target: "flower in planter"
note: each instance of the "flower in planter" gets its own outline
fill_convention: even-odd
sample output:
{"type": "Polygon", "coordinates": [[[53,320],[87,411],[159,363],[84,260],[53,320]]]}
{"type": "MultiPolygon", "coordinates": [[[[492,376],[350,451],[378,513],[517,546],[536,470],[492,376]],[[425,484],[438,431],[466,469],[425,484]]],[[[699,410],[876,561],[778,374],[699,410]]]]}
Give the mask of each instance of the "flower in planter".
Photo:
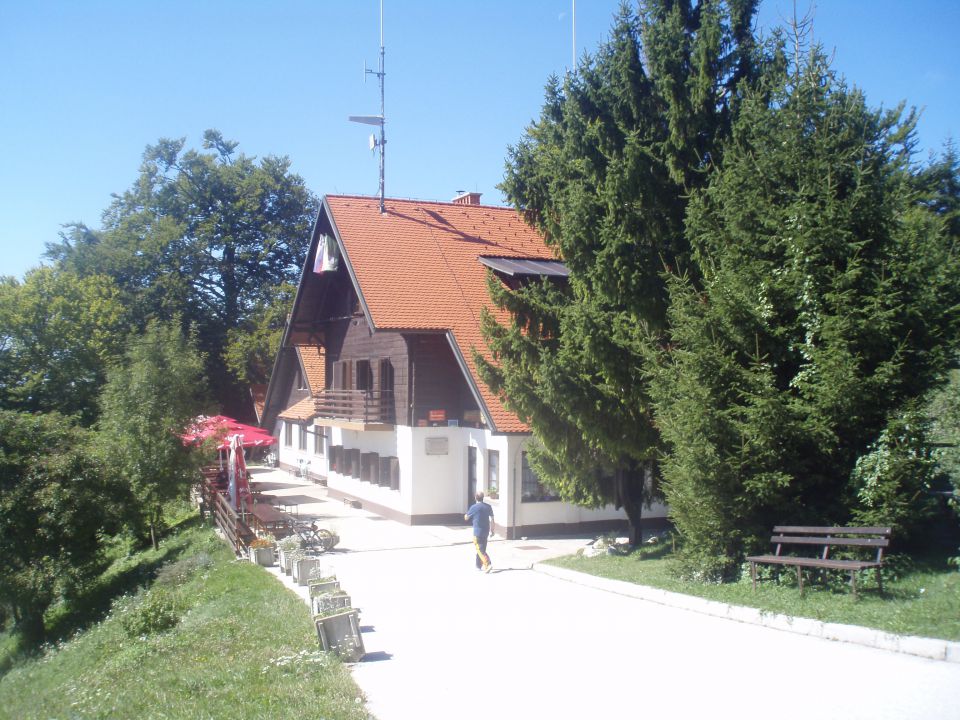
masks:
{"type": "Polygon", "coordinates": [[[290,550],[299,549],[300,545],[300,539],[294,535],[292,535],[281,539],[283,540],[278,541],[278,545],[286,551],[290,550]]]}
{"type": "Polygon", "coordinates": [[[274,548],[275,542],[272,538],[264,537],[258,537],[250,543],[249,547],[253,549],[266,548],[274,548]]]}

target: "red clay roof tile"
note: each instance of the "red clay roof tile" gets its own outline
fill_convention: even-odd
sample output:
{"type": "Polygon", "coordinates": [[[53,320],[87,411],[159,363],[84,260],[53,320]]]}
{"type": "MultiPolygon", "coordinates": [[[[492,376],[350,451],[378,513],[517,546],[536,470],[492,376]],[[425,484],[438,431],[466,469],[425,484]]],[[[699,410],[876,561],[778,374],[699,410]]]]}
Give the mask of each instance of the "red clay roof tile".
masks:
{"type": "Polygon", "coordinates": [[[478,259],[481,255],[503,257],[557,259],[537,231],[530,227],[514,209],[490,206],[386,199],[384,215],[379,212],[378,198],[355,196],[326,196],[326,202],[376,329],[450,330],[498,431],[519,433],[529,430],[479,378],[473,357],[473,348],[489,359],[490,355],[480,331],[481,308],[487,308],[502,324],[509,321],[508,315],[493,306],[486,288],[487,269],[478,259]]]}
{"type": "Polygon", "coordinates": [[[312,345],[298,345],[296,346],[306,378],[311,395],[316,396],[325,388],[325,355],[323,347],[312,345]]]}
{"type": "Polygon", "coordinates": [[[283,420],[287,420],[295,422],[303,422],[311,420],[317,415],[314,398],[308,397],[295,403],[281,412],[278,417],[283,420]]]}

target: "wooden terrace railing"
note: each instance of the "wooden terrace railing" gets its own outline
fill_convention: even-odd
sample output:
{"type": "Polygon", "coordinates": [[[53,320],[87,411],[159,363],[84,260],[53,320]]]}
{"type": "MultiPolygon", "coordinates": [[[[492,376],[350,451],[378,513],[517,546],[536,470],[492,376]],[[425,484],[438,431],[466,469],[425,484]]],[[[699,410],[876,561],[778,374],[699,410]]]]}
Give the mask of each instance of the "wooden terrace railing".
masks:
{"type": "Polygon", "coordinates": [[[372,423],[395,424],[393,391],[325,389],[319,394],[315,402],[315,408],[319,416],[329,418],[337,418],[372,423]]]}
{"type": "Polygon", "coordinates": [[[245,553],[249,544],[256,536],[244,520],[236,512],[231,506],[228,497],[218,490],[215,484],[211,479],[204,477],[201,482],[201,496],[204,509],[209,512],[217,526],[235,551],[241,554],[245,553]]]}

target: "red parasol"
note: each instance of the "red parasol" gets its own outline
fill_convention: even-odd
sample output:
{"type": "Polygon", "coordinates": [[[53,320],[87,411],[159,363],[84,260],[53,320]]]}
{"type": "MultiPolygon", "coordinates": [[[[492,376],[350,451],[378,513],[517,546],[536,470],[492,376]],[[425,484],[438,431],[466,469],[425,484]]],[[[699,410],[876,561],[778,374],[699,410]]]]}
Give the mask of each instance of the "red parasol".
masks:
{"type": "Polygon", "coordinates": [[[278,440],[261,428],[244,424],[226,416],[219,415],[215,416],[200,416],[196,418],[186,432],[181,436],[185,444],[198,444],[210,438],[217,438],[221,440],[216,449],[221,450],[226,450],[230,448],[229,438],[236,435],[240,435],[240,440],[242,448],[259,447],[264,447],[277,444],[278,440]]]}

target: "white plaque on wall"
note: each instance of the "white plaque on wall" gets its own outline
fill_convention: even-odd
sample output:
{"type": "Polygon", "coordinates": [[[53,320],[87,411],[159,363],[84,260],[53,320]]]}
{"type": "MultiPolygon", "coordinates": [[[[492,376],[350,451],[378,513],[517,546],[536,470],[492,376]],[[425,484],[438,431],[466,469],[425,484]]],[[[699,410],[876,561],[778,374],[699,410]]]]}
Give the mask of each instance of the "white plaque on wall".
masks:
{"type": "Polygon", "coordinates": [[[446,437],[427,437],[425,440],[425,451],[427,455],[447,455],[449,451],[449,439],[446,437]]]}

